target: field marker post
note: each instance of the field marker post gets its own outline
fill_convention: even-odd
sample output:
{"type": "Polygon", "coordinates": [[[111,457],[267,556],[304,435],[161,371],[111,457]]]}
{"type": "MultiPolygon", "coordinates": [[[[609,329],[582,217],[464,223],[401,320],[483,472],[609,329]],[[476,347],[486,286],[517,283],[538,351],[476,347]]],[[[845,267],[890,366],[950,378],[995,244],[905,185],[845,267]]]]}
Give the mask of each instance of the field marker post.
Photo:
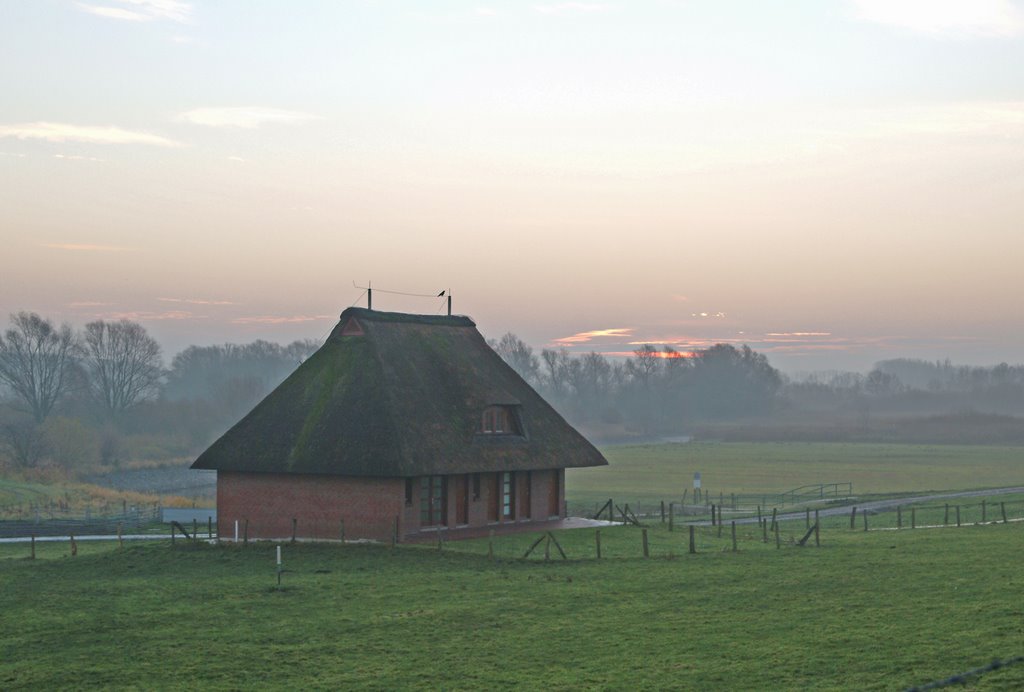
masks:
{"type": "Polygon", "coordinates": [[[901,506],[897,504],[897,528],[900,529],[902,528],[902,519],[901,506]]]}
{"type": "Polygon", "coordinates": [[[666,519],[666,515],[665,504],[664,500],[661,500],[660,504],[661,516],[661,523],[665,523],[666,519]]]}
{"type": "Polygon", "coordinates": [[[35,535],[34,532],[31,536],[31,554],[30,559],[34,560],[35,558],[35,535]]]}
{"type": "Polygon", "coordinates": [[[70,535],[70,540],[71,556],[73,557],[77,555],[77,543],[76,543],[73,535],[70,535]]]}
{"type": "Polygon", "coordinates": [[[600,529],[596,529],[595,534],[596,553],[597,559],[601,559],[602,556],[601,551],[601,534],[600,529]]]}
{"type": "Polygon", "coordinates": [[[1006,512],[1005,508],[1005,504],[1004,502],[1000,502],[1000,503],[1002,518],[1004,524],[1008,523],[1007,520],[1006,512]]]}
{"type": "Polygon", "coordinates": [[[695,535],[695,529],[694,525],[690,524],[689,527],[689,554],[696,554],[695,535]]]}
{"type": "Polygon", "coordinates": [[[234,523],[234,542],[237,543],[239,538],[239,521],[236,519],[234,523]]]}
{"type": "Polygon", "coordinates": [[[982,499],[982,524],[986,523],[987,512],[986,511],[986,500],[982,499]]]}
{"type": "Polygon", "coordinates": [[[866,533],[868,530],[868,512],[865,510],[862,511],[863,521],[863,529],[866,533]]]}
{"type": "Polygon", "coordinates": [[[947,503],[945,504],[944,525],[948,527],[949,521],[949,504],[947,503]]]}
{"type": "Polygon", "coordinates": [[[282,566],[281,551],[281,547],[279,544],[276,548],[276,554],[277,576],[277,584],[280,588],[281,582],[282,566]]]}
{"type": "Polygon", "coordinates": [[[851,511],[850,524],[850,528],[852,531],[855,527],[855,524],[857,508],[858,507],[854,506],[851,511]]]}
{"type": "Polygon", "coordinates": [[[911,529],[916,529],[916,507],[911,506],[911,529]]]}
{"type": "Polygon", "coordinates": [[[668,508],[668,528],[671,533],[674,529],[674,520],[673,505],[674,503],[670,501],[668,508]]]}
{"type": "Polygon", "coordinates": [[[643,527],[642,532],[642,542],[643,554],[644,558],[649,558],[648,529],[643,527]]]}
{"type": "Polygon", "coordinates": [[[736,523],[734,519],[731,523],[732,552],[737,552],[736,523]]]}
{"type": "Polygon", "coordinates": [[[956,524],[958,528],[961,526],[960,511],[960,507],[958,504],[956,507],[956,524]]]}
{"type": "Polygon", "coordinates": [[[297,527],[297,518],[293,517],[292,520],[292,528],[291,543],[295,543],[296,539],[297,527]]]}

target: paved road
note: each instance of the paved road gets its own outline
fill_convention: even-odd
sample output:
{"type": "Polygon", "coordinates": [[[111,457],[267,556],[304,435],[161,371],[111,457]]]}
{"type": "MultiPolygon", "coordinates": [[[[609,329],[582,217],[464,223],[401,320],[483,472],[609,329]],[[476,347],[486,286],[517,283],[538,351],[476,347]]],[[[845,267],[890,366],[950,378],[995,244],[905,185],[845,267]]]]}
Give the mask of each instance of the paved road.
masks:
{"type": "MultiPolygon", "coordinates": [[[[925,495],[914,495],[863,502],[864,503],[852,502],[846,505],[826,508],[819,510],[819,516],[823,517],[849,514],[851,506],[856,506],[858,510],[870,512],[894,508],[898,505],[927,502],[957,498],[989,496],[1012,494],[1024,494],[1024,487],[1020,486],[981,490],[948,492],[925,495]]],[[[788,520],[805,518],[805,511],[778,514],[777,519],[782,520],[788,520]]],[[[757,517],[745,519],[736,519],[737,524],[757,523],[757,517]]],[[[710,525],[710,521],[698,523],[700,525],[710,525]]]]}

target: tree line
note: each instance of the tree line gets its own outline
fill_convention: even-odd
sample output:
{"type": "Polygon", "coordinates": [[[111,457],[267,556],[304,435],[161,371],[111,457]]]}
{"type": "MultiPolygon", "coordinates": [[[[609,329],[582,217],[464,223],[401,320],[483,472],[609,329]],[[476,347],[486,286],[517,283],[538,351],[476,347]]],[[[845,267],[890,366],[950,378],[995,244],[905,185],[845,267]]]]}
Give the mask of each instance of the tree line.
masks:
{"type": "Polygon", "coordinates": [[[89,322],[78,332],[67,324],[57,325],[36,313],[20,312],[11,316],[9,326],[0,337],[0,381],[5,395],[0,411],[0,459],[21,467],[32,467],[47,459],[65,467],[92,463],[115,464],[125,458],[190,456],[245,413],[320,346],[312,340],[297,341],[285,346],[261,340],[248,344],[191,346],[174,356],[167,368],[160,345],[141,324],[127,320],[89,322]]]}

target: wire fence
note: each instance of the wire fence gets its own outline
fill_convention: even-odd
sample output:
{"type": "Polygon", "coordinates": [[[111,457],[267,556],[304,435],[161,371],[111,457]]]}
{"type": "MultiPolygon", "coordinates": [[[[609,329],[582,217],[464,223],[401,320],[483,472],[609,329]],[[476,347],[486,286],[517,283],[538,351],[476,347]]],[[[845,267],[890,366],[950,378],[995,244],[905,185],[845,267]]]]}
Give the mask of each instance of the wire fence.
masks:
{"type": "Polygon", "coordinates": [[[112,535],[120,531],[136,531],[159,522],[161,518],[161,508],[157,506],[131,507],[120,513],[94,513],[89,510],[77,513],[67,512],[56,514],[46,514],[40,513],[31,518],[4,520],[0,521],[0,537],[9,538],[36,536],[62,536],[104,534],[112,535]]]}

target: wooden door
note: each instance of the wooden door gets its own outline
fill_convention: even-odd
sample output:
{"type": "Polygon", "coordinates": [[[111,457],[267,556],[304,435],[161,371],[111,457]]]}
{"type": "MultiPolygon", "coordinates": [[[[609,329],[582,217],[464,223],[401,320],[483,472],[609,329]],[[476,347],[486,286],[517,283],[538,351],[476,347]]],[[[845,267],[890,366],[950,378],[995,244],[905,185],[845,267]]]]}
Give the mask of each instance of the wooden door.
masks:
{"type": "Polygon", "coordinates": [[[491,480],[489,484],[488,511],[488,520],[494,522],[499,521],[501,489],[501,473],[490,474],[491,480]]]}
{"type": "Polygon", "coordinates": [[[549,485],[548,500],[548,517],[561,516],[560,504],[559,499],[560,495],[561,477],[561,469],[556,469],[551,471],[552,477],[549,485]]]}
{"type": "Polygon", "coordinates": [[[469,478],[467,473],[456,477],[455,482],[456,520],[456,525],[467,525],[469,522],[468,514],[469,504],[469,478]]]}

